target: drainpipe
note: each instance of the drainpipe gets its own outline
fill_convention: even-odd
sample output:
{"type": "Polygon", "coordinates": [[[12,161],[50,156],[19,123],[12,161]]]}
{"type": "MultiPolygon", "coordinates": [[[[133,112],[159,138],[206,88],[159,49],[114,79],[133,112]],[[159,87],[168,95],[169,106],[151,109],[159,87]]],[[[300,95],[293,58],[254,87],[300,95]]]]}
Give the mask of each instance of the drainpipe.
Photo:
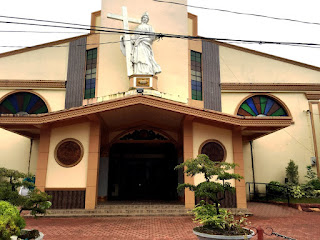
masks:
{"type": "Polygon", "coordinates": [[[32,149],[33,143],[33,139],[30,139],[30,151],[29,155],[28,170],[28,174],[30,174],[30,170],[31,160],[32,149]]]}
{"type": "Polygon", "coordinates": [[[256,184],[255,179],[254,165],[253,150],[253,142],[251,139],[250,144],[251,155],[252,171],[253,178],[254,190],[254,198],[256,195],[256,186],[255,182],[256,184]]]}

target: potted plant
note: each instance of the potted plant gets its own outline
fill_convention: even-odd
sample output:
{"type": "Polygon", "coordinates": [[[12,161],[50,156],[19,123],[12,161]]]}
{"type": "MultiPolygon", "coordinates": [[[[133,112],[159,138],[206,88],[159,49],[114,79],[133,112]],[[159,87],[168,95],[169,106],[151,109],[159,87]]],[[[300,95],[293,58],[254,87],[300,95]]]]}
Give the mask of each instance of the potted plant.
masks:
{"type": "Polygon", "coordinates": [[[236,219],[231,212],[225,209],[221,209],[219,206],[219,202],[223,199],[218,197],[218,193],[223,193],[224,197],[226,191],[235,191],[235,188],[231,186],[230,182],[226,181],[232,179],[240,181],[243,177],[238,174],[230,173],[236,166],[236,164],[223,162],[215,162],[210,160],[207,155],[201,154],[194,159],[188,160],[175,167],[178,169],[183,169],[187,176],[194,176],[198,174],[202,174],[206,180],[196,185],[188,184],[179,184],[178,191],[180,191],[187,188],[194,192],[196,197],[198,197],[202,199],[198,205],[192,210],[195,216],[194,220],[203,225],[193,229],[193,232],[197,235],[200,240],[211,239],[249,239],[253,236],[253,232],[248,229],[243,228],[246,224],[246,219],[244,218],[236,219]]]}
{"type": "MultiPolygon", "coordinates": [[[[19,219],[18,224],[13,225],[15,230],[12,234],[13,236],[8,236],[1,238],[0,235],[0,240],[10,239],[10,237],[15,237],[19,239],[32,239],[41,240],[44,235],[37,230],[32,230],[22,229],[25,225],[25,221],[20,215],[23,211],[27,210],[35,217],[40,214],[45,214],[47,209],[50,208],[51,204],[50,200],[51,196],[41,191],[35,187],[33,180],[34,180],[34,176],[22,173],[18,171],[2,168],[0,168],[0,202],[6,210],[10,204],[10,206],[14,206],[10,212],[14,212],[14,215],[8,215],[5,220],[10,223],[14,223],[15,219],[19,219]],[[18,192],[18,188],[22,188],[23,187],[25,191],[21,194],[22,191],[18,192]],[[19,217],[16,216],[18,213],[19,217]]],[[[5,225],[6,231],[11,232],[9,225],[5,225]]]]}

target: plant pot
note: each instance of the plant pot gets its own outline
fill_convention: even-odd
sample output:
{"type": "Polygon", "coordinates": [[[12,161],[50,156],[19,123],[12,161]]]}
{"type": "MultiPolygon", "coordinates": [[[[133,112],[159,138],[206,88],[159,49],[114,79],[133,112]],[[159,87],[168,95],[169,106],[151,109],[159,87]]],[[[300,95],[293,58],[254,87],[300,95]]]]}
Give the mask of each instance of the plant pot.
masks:
{"type": "MultiPolygon", "coordinates": [[[[35,240],[42,240],[44,238],[44,234],[41,232],[39,232],[39,237],[35,238],[35,240]]],[[[19,236],[11,236],[11,240],[18,240],[21,239],[17,237],[19,236]]],[[[23,229],[27,231],[29,230],[27,229],[23,229]]]]}
{"type": "Polygon", "coordinates": [[[225,235],[214,235],[203,233],[198,232],[194,230],[193,229],[193,233],[197,236],[199,240],[208,240],[212,239],[217,240],[236,240],[251,239],[253,237],[254,233],[252,230],[250,230],[251,234],[249,235],[244,235],[246,236],[240,235],[229,236],[225,235]]]}

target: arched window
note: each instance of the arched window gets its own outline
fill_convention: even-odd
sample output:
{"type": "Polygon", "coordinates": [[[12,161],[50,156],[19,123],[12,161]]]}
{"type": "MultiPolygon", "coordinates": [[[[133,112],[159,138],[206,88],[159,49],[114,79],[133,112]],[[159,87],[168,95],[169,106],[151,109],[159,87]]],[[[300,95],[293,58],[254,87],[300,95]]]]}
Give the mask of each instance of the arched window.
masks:
{"type": "Polygon", "coordinates": [[[244,116],[256,116],[260,117],[269,116],[288,116],[288,113],[285,108],[280,102],[268,95],[256,95],[246,99],[240,106],[237,112],[237,115],[244,116]]]}
{"type": "Polygon", "coordinates": [[[38,96],[30,92],[16,92],[6,97],[0,104],[0,114],[34,114],[47,113],[48,109],[44,101],[38,96]]]}
{"type": "Polygon", "coordinates": [[[219,142],[214,140],[210,140],[210,141],[205,142],[201,148],[201,154],[206,154],[209,158],[210,160],[215,161],[221,162],[225,160],[226,155],[226,151],[224,146],[219,142]]]}

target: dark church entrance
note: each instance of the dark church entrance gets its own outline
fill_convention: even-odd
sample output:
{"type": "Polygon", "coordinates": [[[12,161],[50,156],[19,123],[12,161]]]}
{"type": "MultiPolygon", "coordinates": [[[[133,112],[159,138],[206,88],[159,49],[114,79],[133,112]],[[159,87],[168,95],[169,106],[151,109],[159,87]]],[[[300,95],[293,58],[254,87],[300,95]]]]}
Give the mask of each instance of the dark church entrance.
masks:
{"type": "Polygon", "coordinates": [[[173,169],[177,164],[177,152],[174,144],[168,142],[162,143],[151,142],[137,143],[116,143],[111,147],[110,152],[109,178],[108,195],[108,200],[162,200],[166,201],[177,200],[178,197],[176,188],[178,183],[178,173],[173,169]]]}

